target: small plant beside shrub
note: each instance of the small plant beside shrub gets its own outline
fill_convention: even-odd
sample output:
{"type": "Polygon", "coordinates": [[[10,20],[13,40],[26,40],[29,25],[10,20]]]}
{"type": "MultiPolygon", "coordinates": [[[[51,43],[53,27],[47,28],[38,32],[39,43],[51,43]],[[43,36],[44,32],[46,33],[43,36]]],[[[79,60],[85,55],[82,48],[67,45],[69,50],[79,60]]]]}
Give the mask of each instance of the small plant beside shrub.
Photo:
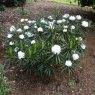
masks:
{"type": "Polygon", "coordinates": [[[66,71],[70,74],[74,73],[74,72],[79,65],[81,56],[83,51],[85,51],[86,47],[84,40],[84,36],[86,29],[89,25],[89,23],[83,19],[80,15],[74,16],[68,14],[64,14],[63,16],[58,17],[50,16],[46,18],[41,18],[36,20],[21,19],[19,23],[15,26],[11,26],[9,30],[7,30],[6,34],[4,40],[5,38],[4,46],[5,44],[6,51],[9,59],[13,61],[18,63],[18,65],[22,67],[25,70],[31,73],[33,73],[41,75],[46,75],[50,76],[50,75],[54,74],[55,70],[58,69],[63,70],[61,71],[66,71]]]}
{"type": "Polygon", "coordinates": [[[8,95],[9,91],[10,91],[8,87],[8,83],[6,78],[4,76],[4,67],[1,63],[0,66],[0,95],[8,95]]]}
{"type": "Polygon", "coordinates": [[[14,11],[18,14],[24,15],[28,14],[32,13],[28,10],[24,9],[23,10],[20,8],[18,8],[14,11]]]}
{"type": "Polygon", "coordinates": [[[71,88],[75,86],[76,86],[76,84],[75,80],[72,80],[68,81],[68,86],[71,88]]]}

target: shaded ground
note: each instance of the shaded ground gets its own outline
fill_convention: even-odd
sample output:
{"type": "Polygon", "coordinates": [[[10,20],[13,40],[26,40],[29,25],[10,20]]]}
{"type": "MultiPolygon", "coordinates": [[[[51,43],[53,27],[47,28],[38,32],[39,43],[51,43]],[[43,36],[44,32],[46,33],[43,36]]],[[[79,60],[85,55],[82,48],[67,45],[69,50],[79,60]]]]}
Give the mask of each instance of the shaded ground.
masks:
{"type": "MultiPolygon", "coordinates": [[[[13,90],[12,91],[12,95],[95,95],[95,57],[93,54],[95,51],[95,32],[94,34],[95,29],[94,27],[93,32],[88,33],[86,36],[87,51],[86,55],[84,55],[81,62],[82,64],[78,71],[76,73],[73,77],[69,78],[69,80],[75,80],[76,82],[76,84],[71,87],[67,86],[68,80],[67,82],[68,78],[64,73],[60,73],[59,71],[56,72],[55,79],[54,78],[50,78],[50,79],[44,77],[42,78],[34,76],[30,76],[17,68],[17,67],[13,65],[14,66],[8,66],[7,72],[6,74],[10,81],[11,86],[13,90]]],[[[61,10],[62,14],[63,13],[80,14],[84,16],[94,20],[95,15],[89,13],[93,13],[89,10],[89,12],[86,8],[82,9],[80,7],[68,5],[60,4],[44,1],[45,2],[41,2],[33,3],[31,6],[27,5],[25,6],[26,8],[32,11],[32,13],[28,15],[24,15],[26,16],[24,17],[35,18],[41,16],[45,16],[54,14],[56,8],[61,10]]],[[[1,20],[3,20],[4,24],[5,25],[9,26],[12,25],[13,22],[15,22],[25,16],[18,15],[15,12],[15,8],[12,9],[8,8],[3,14],[3,19],[0,19],[1,20]]],[[[1,46],[0,50],[0,54],[2,58],[1,51],[3,50],[1,46]]]]}

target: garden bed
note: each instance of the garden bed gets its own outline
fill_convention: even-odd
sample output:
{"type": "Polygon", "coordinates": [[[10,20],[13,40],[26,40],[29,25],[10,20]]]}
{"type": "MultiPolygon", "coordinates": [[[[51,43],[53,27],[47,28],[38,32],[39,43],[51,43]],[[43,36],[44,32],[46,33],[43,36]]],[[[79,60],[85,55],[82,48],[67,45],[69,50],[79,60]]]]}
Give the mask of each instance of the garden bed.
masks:
{"type": "MultiPolygon", "coordinates": [[[[26,73],[25,73],[19,68],[14,65],[7,65],[8,70],[7,71],[6,75],[9,79],[10,80],[10,84],[13,90],[12,93],[12,95],[70,95],[94,95],[95,93],[95,76],[95,54],[94,56],[95,48],[95,32],[94,34],[95,29],[94,27],[93,31],[89,32],[86,36],[87,51],[86,56],[85,54],[81,60],[81,64],[82,64],[78,71],[77,71],[73,77],[67,78],[69,77],[65,74],[60,72],[59,70],[57,71],[56,72],[55,78],[50,78],[43,77],[31,76],[26,73]],[[74,80],[71,82],[71,86],[68,86],[68,79],[69,81],[74,80]]],[[[69,9],[68,8],[69,5],[65,5],[54,3],[55,4],[47,2],[48,3],[43,6],[41,5],[43,4],[41,1],[30,6],[27,5],[26,8],[30,8],[31,11],[32,9],[32,14],[24,16],[26,17],[33,18],[31,17],[36,18],[36,17],[44,15],[44,16],[53,14],[55,13],[54,10],[55,7],[59,8],[60,6],[61,11],[65,13],[67,12],[69,13],[78,14],[75,12],[77,12],[85,17],[89,17],[88,16],[86,16],[89,12],[86,11],[84,15],[84,10],[81,10],[81,8],[74,6],[76,7],[70,6],[69,9]],[[71,12],[72,8],[74,10],[71,12]]],[[[23,17],[20,15],[15,14],[14,11],[16,9],[9,9],[9,8],[3,13],[5,14],[4,21],[4,25],[8,26],[7,27],[12,25],[12,24],[21,18],[23,17]]],[[[0,51],[3,51],[2,47],[1,45],[0,51]]],[[[4,53],[2,52],[0,52],[0,55],[4,53]]],[[[0,58],[1,58],[4,56],[2,55],[0,58]]],[[[91,17],[89,15],[90,19],[91,17]]]]}
{"type": "Polygon", "coordinates": [[[9,70],[8,68],[7,74],[6,74],[10,81],[11,85],[13,91],[11,92],[15,95],[46,95],[68,95],[68,92],[71,95],[94,95],[95,91],[95,76],[95,56],[94,58],[93,54],[95,51],[95,45],[92,46],[93,43],[95,43],[95,33],[88,33],[86,37],[86,42],[88,47],[88,51],[86,55],[81,60],[81,64],[82,64],[78,71],[71,77],[69,77],[69,81],[72,81],[70,88],[68,85],[68,76],[66,74],[62,73],[59,72],[61,71],[56,71],[56,73],[55,78],[39,77],[31,75],[28,74],[24,72],[19,68],[14,65],[8,66],[9,70]]]}

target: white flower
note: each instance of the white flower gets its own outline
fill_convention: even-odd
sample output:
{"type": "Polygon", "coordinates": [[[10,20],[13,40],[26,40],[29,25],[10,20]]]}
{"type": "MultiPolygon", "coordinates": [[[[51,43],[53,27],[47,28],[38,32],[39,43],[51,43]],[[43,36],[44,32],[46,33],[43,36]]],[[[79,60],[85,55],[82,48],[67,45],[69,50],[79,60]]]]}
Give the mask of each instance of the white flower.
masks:
{"type": "Polygon", "coordinates": [[[58,45],[54,45],[54,47],[53,45],[51,49],[52,53],[56,54],[60,54],[61,50],[61,47],[58,45]]]}
{"type": "Polygon", "coordinates": [[[21,33],[23,31],[20,27],[17,31],[17,32],[21,33]]]}
{"type": "Polygon", "coordinates": [[[41,20],[41,23],[46,24],[47,24],[47,23],[44,18],[39,19],[41,20]]]}
{"type": "Polygon", "coordinates": [[[86,47],[87,46],[82,43],[81,45],[80,45],[82,49],[85,49],[86,47]]]}
{"type": "Polygon", "coordinates": [[[10,41],[12,42],[9,42],[9,45],[12,45],[10,46],[14,45],[14,42],[10,41]]]}
{"type": "Polygon", "coordinates": [[[50,29],[54,29],[54,22],[56,21],[50,22],[49,20],[48,24],[49,22],[49,27],[50,29]]]}
{"type": "Polygon", "coordinates": [[[77,38],[80,40],[78,41],[82,41],[83,40],[82,37],[77,38]]]}
{"type": "Polygon", "coordinates": [[[44,18],[41,18],[41,23],[45,23],[45,22],[44,18]]]}
{"type": "Polygon", "coordinates": [[[64,13],[63,18],[68,18],[69,16],[69,14],[65,14],[64,13]]]}
{"type": "Polygon", "coordinates": [[[35,30],[36,29],[38,28],[36,22],[34,25],[35,30]]]}
{"type": "Polygon", "coordinates": [[[48,16],[48,19],[52,20],[54,18],[52,16],[48,16]]]}
{"type": "Polygon", "coordinates": [[[34,28],[37,29],[38,28],[37,25],[34,25],[34,28]]]}
{"type": "Polygon", "coordinates": [[[65,24],[64,28],[68,28],[67,24],[66,26],[65,24]]]}
{"type": "Polygon", "coordinates": [[[35,40],[33,40],[32,39],[31,44],[35,44],[35,40]]]}
{"type": "Polygon", "coordinates": [[[77,15],[76,18],[77,20],[81,20],[83,18],[79,15],[77,15]]]}
{"type": "Polygon", "coordinates": [[[10,28],[10,32],[14,32],[16,30],[15,26],[11,26],[10,28]]]}
{"type": "Polygon", "coordinates": [[[26,19],[21,19],[20,22],[24,22],[25,20],[26,19]]]}
{"type": "Polygon", "coordinates": [[[35,35],[30,32],[25,32],[25,36],[26,35],[29,37],[33,37],[35,35]]]}
{"type": "Polygon", "coordinates": [[[78,40],[78,37],[74,38],[77,40],[78,40]]]}
{"type": "Polygon", "coordinates": [[[33,25],[35,23],[37,22],[34,20],[32,20],[33,25]]]}
{"type": "Polygon", "coordinates": [[[27,30],[29,29],[29,26],[25,25],[27,26],[24,26],[24,29],[27,30]]]}
{"type": "Polygon", "coordinates": [[[18,59],[22,59],[25,58],[25,53],[21,51],[19,51],[18,54],[18,59]]]}
{"type": "Polygon", "coordinates": [[[82,24],[83,27],[88,27],[88,22],[87,21],[83,21],[82,24]]]}
{"type": "Polygon", "coordinates": [[[28,19],[25,19],[25,21],[28,21],[28,19]]]}
{"type": "Polygon", "coordinates": [[[62,18],[62,22],[65,22],[67,20],[63,19],[62,18]]]}
{"type": "Polygon", "coordinates": [[[33,22],[30,20],[27,22],[30,24],[33,22]]]}
{"type": "Polygon", "coordinates": [[[75,16],[71,16],[70,15],[69,20],[74,21],[75,21],[76,17],[75,19],[75,16]]]}
{"type": "Polygon", "coordinates": [[[8,33],[7,38],[12,38],[13,34],[9,34],[8,33]]]}
{"type": "Polygon", "coordinates": [[[61,24],[62,22],[62,20],[57,20],[57,24],[61,24]]]}
{"type": "Polygon", "coordinates": [[[71,29],[75,29],[75,26],[73,25],[72,24],[71,29]]]}
{"type": "Polygon", "coordinates": [[[65,65],[69,67],[73,66],[72,65],[72,64],[71,60],[66,60],[65,65]]]}
{"type": "Polygon", "coordinates": [[[24,35],[22,34],[20,35],[19,36],[20,39],[24,39],[24,35]]]}
{"type": "Polygon", "coordinates": [[[74,60],[75,60],[79,59],[79,55],[78,54],[74,54],[72,55],[73,59],[74,60]]]}
{"type": "Polygon", "coordinates": [[[82,41],[83,40],[82,37],[77,37],[76,40],[82,41]]]}
{"type": "Polygon", "coordinates": [[[18,47],[15,47],[14,51],[16,52],[20,49],[18,47]]]}
{"type": "Polygon", "coordinates": [[[63,32],[67,32],[67,29],[63,29],[63,32]]]}
{"type": "Polygon", "coordinates": [[[43,32],[43,28],[41,27],[40,27],[36,30],[39,32],[43,32]]]}

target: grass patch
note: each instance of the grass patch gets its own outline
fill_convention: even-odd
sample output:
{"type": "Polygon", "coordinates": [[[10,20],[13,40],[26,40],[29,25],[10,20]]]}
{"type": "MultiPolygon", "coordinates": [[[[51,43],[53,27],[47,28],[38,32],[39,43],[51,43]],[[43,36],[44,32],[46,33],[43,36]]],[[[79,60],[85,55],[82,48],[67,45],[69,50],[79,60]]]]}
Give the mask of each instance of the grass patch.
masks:
{"type": "Polygon", "coordinates": [[[50,0],[48,1],[52,1],[60,3],[64,3],[69,4],[78,5],[78,1],[76,0],[50,0]]]}
{"type": "Polygon", "coordinates": [[[26,0],[27,4],[31,4],[33,1],[34,0],[26,0]]]}

